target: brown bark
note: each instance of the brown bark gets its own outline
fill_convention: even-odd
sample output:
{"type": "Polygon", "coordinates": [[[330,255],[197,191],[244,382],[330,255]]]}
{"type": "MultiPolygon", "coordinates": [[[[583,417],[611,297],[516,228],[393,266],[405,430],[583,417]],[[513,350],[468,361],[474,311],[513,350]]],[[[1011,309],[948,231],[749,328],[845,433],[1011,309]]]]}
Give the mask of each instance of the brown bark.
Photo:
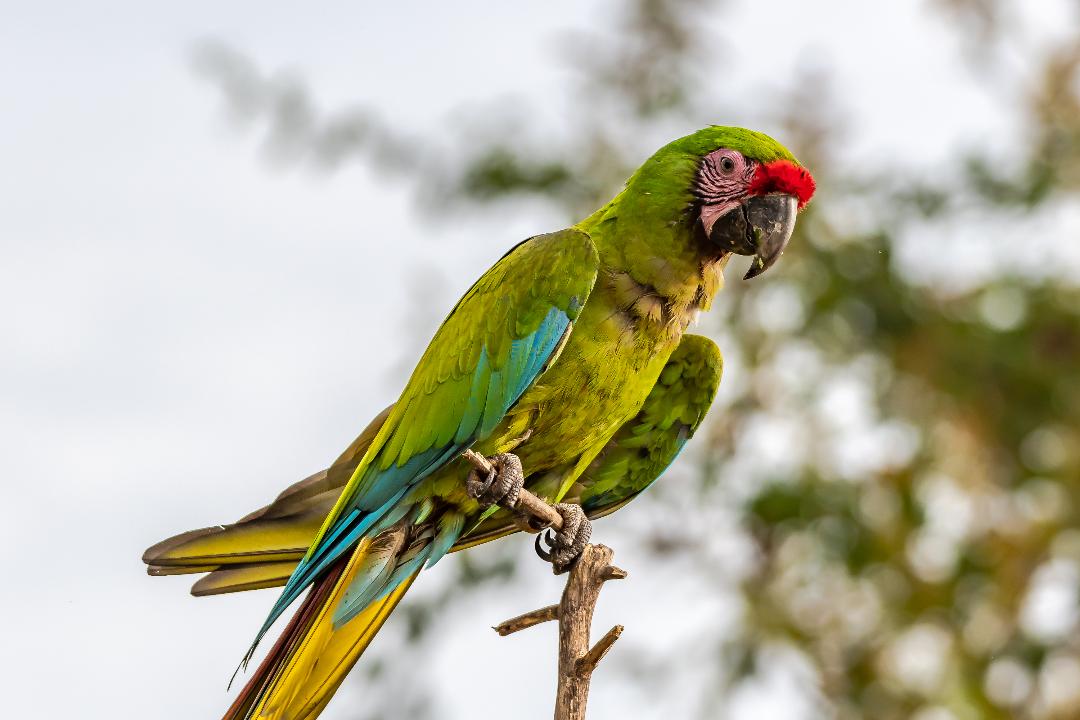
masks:
{"type": "Polygon", "coordinates": [[[590,649],[590,630],[596,603],[602,586],[607,578],[625,577],[625,572],[612,573],[608,570],[619,570],[610,565],[614,551],[602,545],[587,545],[571,571],[560,603],[559,624],[559,673],[554,720],[584,720],[592,671],[624,630],[621,625],[614,626],[597,645],[590,649]]]}

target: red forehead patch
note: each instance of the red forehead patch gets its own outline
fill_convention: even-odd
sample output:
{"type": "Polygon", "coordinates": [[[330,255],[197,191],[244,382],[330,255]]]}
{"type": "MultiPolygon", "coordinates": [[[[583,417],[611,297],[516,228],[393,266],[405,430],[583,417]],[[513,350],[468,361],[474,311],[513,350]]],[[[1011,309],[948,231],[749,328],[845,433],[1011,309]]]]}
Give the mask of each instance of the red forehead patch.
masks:
{"type": "Polygon", "coordinates": [[[798,197],[798,206],[801,210],[812,197],[815,191],[816,185],[808,170],[788,160],[777,160],[772,162],[758,165],[748,188],[748,195],[762,195],[772,193],[786,193],[798,197]]]}

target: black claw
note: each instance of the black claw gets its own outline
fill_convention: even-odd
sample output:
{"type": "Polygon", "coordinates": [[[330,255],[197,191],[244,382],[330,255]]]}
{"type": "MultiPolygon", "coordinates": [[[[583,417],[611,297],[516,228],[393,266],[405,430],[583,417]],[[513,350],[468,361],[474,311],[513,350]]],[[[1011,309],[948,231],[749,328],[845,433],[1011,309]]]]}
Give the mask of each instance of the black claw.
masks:
{"type": "Polygon", "coordinates": [[[523,515],[525,523],[532,532],[538,533],[549,528],[550,526],[547,522],[531,515],[523,515]]]}
{"type": "Polygon", "coordinates": [[[547,537],[551,534],[542,532],[537,534],[534,543],[534,548],[537,555],[545,562],[552,562],[552,554],[543,547],[543,543],[547,543],[550,547],[552,541],[552,537],[547,537]]]}
{"type": "Polygon", "coordinates": [[[497,467],[493,466],[492,470],[487,474],[486,478],[481,479],[479,471],[474,469],[470,472],[466,482],[467,493],[475,499],[480,500],[490,491],[498,476],[497,467]]]}

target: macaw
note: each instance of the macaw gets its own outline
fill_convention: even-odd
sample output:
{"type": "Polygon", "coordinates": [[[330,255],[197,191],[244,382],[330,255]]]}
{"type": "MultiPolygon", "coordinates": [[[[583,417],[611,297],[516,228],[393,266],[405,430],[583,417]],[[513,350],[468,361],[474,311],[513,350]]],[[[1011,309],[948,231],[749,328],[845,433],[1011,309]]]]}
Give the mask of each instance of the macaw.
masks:
{"type": "Polygon", "coordinates": [[[154,545],[143,555],[151,575],[207,573],[191,590],[197,596],[284,586],[248,653],[287,607],[309,590],[274,646],[226,713],[225,718],[314,719],[320,712],[422,569],[434,565],[443,555],[517,532],[523,524],[512,509],[523,486],[556,506],[565,527],[548,540],[555,572],[566,571],[589,538],[591,520],[621,508],[662,474],[699,426],[716,393],[722,369],[721,355],[712,340],[684,332],[722,286],[724,268],[733,254],[753,257],[746,278],[760,275],[776,261],[790,239],[797,215],[814,193],[814,179],[786,148],[760,132],[714,125],[665,145],[639,168],[613,200],[571,228],[527,239],[512,248],[465,293],[436,332],[397,401],[381,412],[330,467],[286,489],[273,502],[232,524],[187,532],[154,545]],[[494,470],[483,478],[460,457],[469,448],[491,459],[494,470]]]}

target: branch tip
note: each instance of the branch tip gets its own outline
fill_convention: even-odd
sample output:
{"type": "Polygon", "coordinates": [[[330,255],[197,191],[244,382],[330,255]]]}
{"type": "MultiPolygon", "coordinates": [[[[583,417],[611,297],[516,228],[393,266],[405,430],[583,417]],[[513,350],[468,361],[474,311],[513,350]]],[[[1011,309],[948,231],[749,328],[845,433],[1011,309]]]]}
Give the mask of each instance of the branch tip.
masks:
{"type": "Polygon", "coordinates": [[[492,628],[501,636],[505,636],[545,622],[557,620],[559,616],[559,605],[550,605],[510,619],[492,628]]]}
{"type": "Polygon", "coordinates": [[[576,661],[575,668],[576,673],[580,678],[589,676],[621,635],[624,629],[623,625],[615,625],[583,656],[576,661]]]}
{"type": "Polygon", "coordinates": [[[494,469],[491,463],[483,456],[471,449],[466,449],[462,454],[463,458],[474,466],[478,470],[486,475],[494,469]]]}
{"type": "Polygon", "coordinates": [[[612,565],[608,565],[601,571],[600,576],[601,580],[604,581],[621,579],[625,579],[628,575],[626,571],[618,567],[612,565]]]}

